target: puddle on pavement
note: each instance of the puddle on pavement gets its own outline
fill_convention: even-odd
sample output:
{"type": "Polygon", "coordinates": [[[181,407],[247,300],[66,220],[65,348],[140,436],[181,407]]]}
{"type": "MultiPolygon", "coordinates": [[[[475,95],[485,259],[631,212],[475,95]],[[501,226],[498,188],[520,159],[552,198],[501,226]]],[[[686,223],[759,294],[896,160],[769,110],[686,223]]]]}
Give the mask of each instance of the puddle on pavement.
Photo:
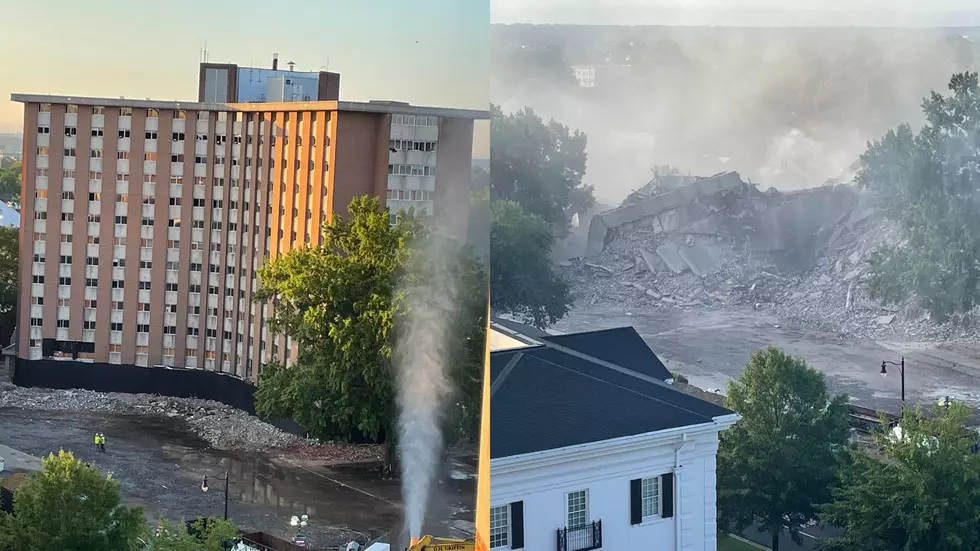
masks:
{"type": "MultiPolygon", "coordinates": [[[[376,464],[352,464],[327,467],[300,467],[262,453],[226,452],[211,449],[179,420],[90,413],[0,411],[0,439],[19,440],[33,454],[55,446],[74,447],[79,454],[90,454],[87,438],[92,430],[103,430],[110,438],[110,456],[92,456],[108,470],[116,470],[125,492],[174,518],[221,513],[225,471],[229,477],[229,510],[232,517],[264,531],[288,535],[289,516],[307,514],[318,529],[348,530],[373,535],[398,533],[401,529],[400,485],[398,480],[380,480],[376,464]],[[206,474],[212,489],[205,495],[198,489],[206,474]]],[[[446,467],[445,474],[435,488],[426,529],[433,534],[465,537],[472,533],[475,481],[472,477],[460,479],[450,475],[475,470],[467,461],[451,461],[446,467]]]]}

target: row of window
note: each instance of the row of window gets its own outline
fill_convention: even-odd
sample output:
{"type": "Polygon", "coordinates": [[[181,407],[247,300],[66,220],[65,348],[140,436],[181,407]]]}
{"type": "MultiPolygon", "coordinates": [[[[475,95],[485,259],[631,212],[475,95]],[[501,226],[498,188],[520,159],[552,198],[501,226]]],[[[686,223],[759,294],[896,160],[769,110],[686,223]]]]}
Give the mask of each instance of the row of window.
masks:
{"type": "Polygon", "coordinates": [[[392,124],[410,126],[427,126],[434,127],[438,125],[438,117],[432,116],[397,114],[392,115],[392,124]]]}
{"type": "MultiPolygon", "coordinates": [[[[490,521],[489,544],[490,549],[515,548],[522,548],[524,543],[523,530],[523,501],[490,508],[490,521]]],[[[631,524],[638,524],[659,517],[673,514],[664,510],[664,499],[672,499],[672,496],[663,496],[661,490],[663,476],[631,480],[631,509],[635,506],[638,510],[632,513],[631,524]]],[[[565,493],[565,526],[570,530],[580,529],[590,524],[589,491],[585,489],[565,493]]]]}
{"type": "MultiPolygon", "coordinates": [[[[160,158],[159,153],[143,153],[144,161],[157,162],[160,158]]],[[[181,153],[173,153],[170,160],[173,163],[184,163],[185,155],[181,153]]],[[[76,148],[65,148],[62,155],[67,158],[76,158],[76,148]]],[[[103,159],[103,149],[90,150],[90,157],[94,159],[103,159]]],[[[130,160],[131,156],[129,151],[117,151],[117,160],[130,160]]],[[[226,156],[214,156],[213,165],[223,166],[226,162],[226,156]]],[[[208,161],[207,156],[199,155],[194,157],[195,164],[205,165],[208,161]]],[[[37,148],[37,156],[49,156],[49,147],[43,146],[37,148]]],[[[236,157],[231,157],[231,166],[240,166],[240,159],[236,157]]],[[[301,166],[300,159],[294,159],[294,170],[299,170],[301,166]]],[[[308,170],[315,170],[315,161],[311,159],[308,163],[308,170]]],[[[252,158],[248,156],[245,160],[245,166],[252,167],[252,158]]],[[[274,168],[276,164],[276,159],[269,159],[270,168],[274,168]]],[[[256,162],[257,167],[263,167],[263,159],[259,158],[256,162]]],[[[324,171],[328,170],[328,162],[323,163],[324,171]]],[[[47,169],[38,169],[38,175],[42,170],[47,175],[47,169]]]]}
{"type": "Polygon", "coordinates": [[[436,142],[426,141],[398,140],[389,140],[389,149],[395,151],[411,151],[434,152],[437,144],[436,142]]]}
{"type": "MultiPolygon", "coordinates": [[[[105,106],[92,106],[90,112],[94,115],[105,115],[105,106]]],[[[133,109],[129,107],[119,107],[119,116],[133,116],[133,109]]],[[[145,110],[146,116],[150,118],[159,117],[159,109],[149,108],[145,110]]],[[[79,111],[79,105],[68,104],[66,108],[66,112],[72,114],[77,114],[79,111]]],[[[173,111],[175,119],[186,119],[186,111],[178,109],[173,111]]],[[[51,112],[51,104],[45,103],[39,105],[39,112],[51,112]]],[[[208,112],[202,111],[198,113],[198,120],[208,120],[208,112]]],[[[218,120],[223,121],[227,120],[227,112],[218,112],[218,120]]]]}
{"type": "Polygon", "coordinates": [[[402,175],[425,176],[435,176],[435,167],[424,165],[394,164],[388,164],[388,175],[402,175]]]}
{"type": "Polygon", "coordinates": [[[398,200],[421,201],[432,201],[432,192],[427,190],[387,190],[387,200],[398,200]]]}
{"type": "MultiPolygon", "coordinates": [[[[33,232],[33,242],[46,242],[46,233],[40,232],[33,232]]],[[[191,241],[190,251],[196,251],[203,250],[203,242],[199,241],[191,241]]],[[[141,238],[140,243],[141,248],[153,248],[153,239],[141,238]]],[[[167,249],[180,249],[180,240],[167,240],[167,249]]],[[[73,234],[61,234],[60,242],[65,243],[73,243],[73,234]]],[[[211,252],[221,252],[223,245],[219,242],[212,242],[210,245],[211,252]]],[[[115,237],[113,240],[115,246],[126,246],[126,237],[115,237]]],[[[99,244],[100,240],[99,236],[93,236],[89,235],[87,242],[89,244],[99,244]]],[[[271,234],[271,229],[267,227],[267,235],[271,234]]],[[[231,249],[230,255],[234,256],[234,251],[231,249]]],[[[117,259],[118,261],[122,262],[126,259],[117,259]]],[[[125,264],[120,264],[116,267],[121,267],[125,264]]],[[[246,248],[243,242],[242,249],[246,248]]]]}

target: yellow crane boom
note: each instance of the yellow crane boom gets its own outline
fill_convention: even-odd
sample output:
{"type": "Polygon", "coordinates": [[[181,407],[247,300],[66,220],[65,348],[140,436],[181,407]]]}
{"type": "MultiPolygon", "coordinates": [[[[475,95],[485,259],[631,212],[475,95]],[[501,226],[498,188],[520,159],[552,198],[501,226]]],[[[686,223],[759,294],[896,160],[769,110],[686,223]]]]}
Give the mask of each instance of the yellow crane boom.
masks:
{"type": "Polygon", "coordinates": [[[475,547],[474,539],[465,540],[452,538],[439,538],[431,536],[424,536],[410,546],[409,551],[474,551],[475,547]]]}

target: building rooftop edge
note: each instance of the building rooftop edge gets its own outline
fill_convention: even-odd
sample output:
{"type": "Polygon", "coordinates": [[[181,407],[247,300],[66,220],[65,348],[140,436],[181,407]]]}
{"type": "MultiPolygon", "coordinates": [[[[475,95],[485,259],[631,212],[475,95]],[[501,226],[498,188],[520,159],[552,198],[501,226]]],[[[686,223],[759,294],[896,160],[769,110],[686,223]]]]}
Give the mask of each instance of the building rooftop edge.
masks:
{"type": "Polygon", "coordinates": [[[379,101],[358,102],[350,101],[323,101],[244,103],[204,103],[188,101],[92,97],[34,94],[12,93],[10,97],[11,101],[22,103],[47,103],[115,107],[170,109],[181,109],[202,111],[251,112],[330,110],[374,113],[397,113],[481,120],[489,120],[489,111],[471,109],[419,106],[399,102],[379,101]]]}

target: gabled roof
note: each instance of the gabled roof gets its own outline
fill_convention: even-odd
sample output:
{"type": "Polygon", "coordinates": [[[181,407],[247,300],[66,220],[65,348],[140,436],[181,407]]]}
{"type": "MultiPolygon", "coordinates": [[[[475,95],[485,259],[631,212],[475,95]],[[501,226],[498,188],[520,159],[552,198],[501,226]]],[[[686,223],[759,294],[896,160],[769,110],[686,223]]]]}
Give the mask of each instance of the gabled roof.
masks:
{"type": "Polygon", "coordinates": [[[595,331],[560,335],[547,335],[546,340],[551,343],[580,352],[605,361],[622,366],[663,381],[672,377],[671,373],[633,327],[628,326],[595,331]]]}
{"type": "Polygon", "coordinates": [[[499,458],[654,432],[667,429],[709,423],[716,417],[732,414],[729,410],[677,390],[655,377],[552,343],[491,353],[491,458],[499,458]]]}
{"type": "Polygon", "coordinates": [[[550,334],[533,326],[507,319],[495,316],[491,316],[491,329],[500,331],[509,336],[527,344],[537,344],[538,340],[550,336],[550,334]]]}
{"type": "Polygon", "coordinates": [[[626,367],[643,374],[662,380],[666,380],[672,377],[671,373],[638,333],[630,326],[577,333],[561,334],[553,334],[513,320],[491,316],[491,329],[506,335],[527,345],[537,345],[548,342],[589,355],[596,358],[626,367]]]}

